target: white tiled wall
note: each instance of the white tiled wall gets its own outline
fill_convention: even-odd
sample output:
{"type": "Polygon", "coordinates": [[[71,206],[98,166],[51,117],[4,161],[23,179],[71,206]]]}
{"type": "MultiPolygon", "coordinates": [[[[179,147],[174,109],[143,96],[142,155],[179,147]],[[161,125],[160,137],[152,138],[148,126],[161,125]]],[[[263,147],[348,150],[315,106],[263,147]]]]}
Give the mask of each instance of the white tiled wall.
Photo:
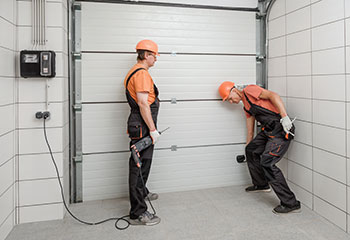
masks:
{"type": "MultiPolygon", "coordinates": [[[[17,89],[18,119],[17,123],[18,139],[18,159],[16,169],[18,174],[17,178],[18,184],[17,223],[20,223],[62,218],[64,212],[58,183],[52,162],[43,135],[43,122],[34,118],[36,111],[46,111],[46,92],[47,90],[49,104],[48,109],[51,113],[51,118],[47,122],[47,136],[60,172],[60,176],[64,181],[68,180],[65,173],[68,159],[67,155],[69,140],[67,137],[68,123],[68,75],[67,68],[68,62],[67,33],[67,8],[65,0],[60,0],[56,1],[47,1],[46,15],[47,17],[47,32],[46,30],[47,42],[45,49],[56,51],[56,77],[47,81],[48,87],[46,91],[46,80],[35,78],[28,79],[18,78],[18,84],[17,89]]],[[[32,48],[31,39],[31,1],[17,0],[18,28],[18,51],[32,48]]],[[[68,186],[66,182],[63,186],[68,186]]]]}
{"type": "Polygon", "coordinates": [[[12,0],[2,0],[0,3],[0,32],[2,33],[0,39],[0,80],[1,84],[0,91],[0,116],[2,116],[0,126],[0,208],[0,240],[4,239],[12,229],[15,223],[15,147],[15,62],[15,35],[16,25],[15,2],[12,0]]]}
{"type": "Polygon", "coordinates": [[[350,5],[348,0],[276,0],[269,18],[269,54],[268,85],[269,89],[284,93],[288,114],[292,117],[296,117],[296,136],[288,152],[288,178],[291,187],[304,205],[312,209],[344,230],[350,232],[350,186],[350,75],[350,12],[350,5]],[[278,81],[285,78],[287,81],[278,81]],[[285,43],[281,42],[285,39],[285,43]]]}
{"type": "MultiPolygon", "coordinates": [[[[46,81],[42,79],[24,79],[19,77],[18,55],[21,50],[28,49],[33,49],[31,42],[31,0],[0,0],[0,30],[2,34],[0,38],[0,115],[7,117],[2,117],[0,127],[0,240],[4,240],[15,224],[20,223],[63,218],[64,212],[56,175],[44,140],[42,122],[34,118],[35,111],[46,111],[46,81]]],[[[48,79],[48,96],[49,104],[48,109],[51,113],[51,118],[47,123],[47,132],[62,179],[66,188],[64,192],[68,192],[68,163],[69,159],[68,118],[69,105],[68,100],[68,59],[67,36],[68,32],[67,21],[67,0],[56,0],[47,2],[47,45],[45,49],[53,50],[57,53],[56,64],[56,78],[48,79]]]]}

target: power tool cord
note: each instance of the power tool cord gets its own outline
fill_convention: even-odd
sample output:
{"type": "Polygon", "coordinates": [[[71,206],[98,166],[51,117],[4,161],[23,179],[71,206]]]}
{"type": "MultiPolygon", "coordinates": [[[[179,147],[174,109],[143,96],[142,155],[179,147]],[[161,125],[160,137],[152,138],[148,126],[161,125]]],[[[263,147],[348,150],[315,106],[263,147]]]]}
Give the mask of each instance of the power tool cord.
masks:
{"type": "MultiPolygon", "coordinates": [[[[107,218],[107,219],[96,222],[90,222],[84,221],[75,216],[70,210],[67,205],[66,202],[63,189],[62,183],[60,177],[59,171],[55,160],[53,155],[52,150],[47,137],[46,126],[46,118],[44,117],[43,125],[44,127],[44,135],[46,143],[50,153],[51,158],[55,168],[57,177],[59,184],[61,192],[61,195],[64,206],[67,211],[71,216],[73,218],[77,221],[83,224],[90,225],[97,225],[110,221],[116,220],[115,225],[115,227],[119,230],[123,230],[127,229],[130,225],[130,223],[126,218],[130,216],[128,215],[127,215],[120,217],[107,218]],[[125,221],[127,225],[124,227],[119,227],[118,225],[119,221],[125,221]]],[[[147,199],[154,213],[152,214],[156,214],[156,212],[148,196],[147,195],[147,199]]],[[[141,168],[140,169],[141,180],[144,188],[145,188],[145,184],[143,178],[141,168]]]]}

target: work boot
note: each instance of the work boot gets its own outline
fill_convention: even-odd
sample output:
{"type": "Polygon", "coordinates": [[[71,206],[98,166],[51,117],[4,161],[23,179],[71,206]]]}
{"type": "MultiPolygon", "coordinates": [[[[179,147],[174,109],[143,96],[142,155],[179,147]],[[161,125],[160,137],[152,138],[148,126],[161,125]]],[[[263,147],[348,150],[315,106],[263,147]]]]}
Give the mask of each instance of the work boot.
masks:
{"type": "Polygon", "coordinates": [[[146,200],[153,201],[158,199],[159,195],[157,193],[153,193],[149,192],[147,196],[145,198],[146,200]]]}
{"type": "Polygon", "coordinates": [[[290,207],[286,206],[281,204],[282,205],[279,205],[273,209],[273,212],[276,214],[285,214],[295,212],[293,213],[301,212],[301,206],[300,201],[297,201],[297,202],[294,206],[290,207]]]}
{"type": "Polygon", "coordinates": [[[155,215],[150,213],[147,211],[144,212],[144,213],[140,215],[137,219],[130,219],[130,224],[133,225],[143,225],[150,226],[155,225],[159,223],[161,219],[155,215]]]}
{"type": "Polygon", "coordinates": [[[248,187],[244,190],[247,192],[270,192],[271,190],[270,186],[269,185],[263,186],[257,186],[253,185],[248,187]]]}

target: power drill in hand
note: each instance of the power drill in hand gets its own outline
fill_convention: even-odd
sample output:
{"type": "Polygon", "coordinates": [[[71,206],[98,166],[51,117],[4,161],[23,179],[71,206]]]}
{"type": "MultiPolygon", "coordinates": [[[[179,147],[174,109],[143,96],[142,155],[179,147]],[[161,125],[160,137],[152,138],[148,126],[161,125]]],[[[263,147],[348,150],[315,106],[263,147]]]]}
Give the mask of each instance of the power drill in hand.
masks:
{"type": "MultiPolygon", "coordinates": [[[[143,150],[151,146],[153,142],[151,137],[149,136],[143,138],[131,146],[131,150],[134,161],[138,168],[140,168],[142,164],[140,159],[140,155],[139,153],[143,150]]],[[[161,134],[170,128],[170,126],[162,131],[159,132],[159,134],[161,134]]]]}

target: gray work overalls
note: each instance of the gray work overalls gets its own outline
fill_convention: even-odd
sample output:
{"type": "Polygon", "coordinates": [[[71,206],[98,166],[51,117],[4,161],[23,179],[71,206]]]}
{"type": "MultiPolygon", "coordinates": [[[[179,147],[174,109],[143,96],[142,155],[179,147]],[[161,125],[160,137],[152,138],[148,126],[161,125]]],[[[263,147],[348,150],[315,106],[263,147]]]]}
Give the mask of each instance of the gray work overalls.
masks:
{"type": "MultiPolygon", "coordinates": [[[[243,94],[250,106],[250,110],[244,109],[245,111],[256,119],[262,126],[262,131],[258,133],[256,137],[247,145],[245,149],[249,171],[254,185],[262,187],[270,184],[277,196],[280,200],[282,205],[290,207],[295,206],[297,202],[295,195],[289,188],[281,170],[276,165],[282,158],[286,152],[293,137],[289,133],[288,140],[282,126],[280,123],[281,116],[274,112],[252,103],[243,90],[243,94]]],[[[295,129],[294,124],[290,132],[294,133],[295,129]]]]}
{"type": "MultiPolygon", "coordinates": [[[[130,212],[130,219],[136,219],[143,213],[147,210],[147,206],[145,200],[144,200],[149,192],[147,188],[143,186],[140,173],[140,169],[136,165],[131,154],[129,161],[129,194],[131,207],[130,212]]],[[[130,113],[127,124],[127,131],[131,140],[130,142],[130,146],[144,137],[149,136],[149,129],[142,117],[140,111],[139,107],[137,103],[131,96],[127,88],[131,78],[136,72],[145,70],[147,70],[143,68],[139,68],[132,72],[129,76],[126,83],[126,96],[128,103],[130,107],[130,113]]],[[[146,184],[150,171],[152,160],[153,155],[154,145],[151,145],[150,147],[140,152],[140,159],[142,163],[142,167],[141,169],[144,182],[146,186],[146,184]]],[[[152,118],[156,127],[159,108],[158,89],[154,83],[154,89],[156,97],[155,101],[150,105],[151,112],[152,118]]]]}

